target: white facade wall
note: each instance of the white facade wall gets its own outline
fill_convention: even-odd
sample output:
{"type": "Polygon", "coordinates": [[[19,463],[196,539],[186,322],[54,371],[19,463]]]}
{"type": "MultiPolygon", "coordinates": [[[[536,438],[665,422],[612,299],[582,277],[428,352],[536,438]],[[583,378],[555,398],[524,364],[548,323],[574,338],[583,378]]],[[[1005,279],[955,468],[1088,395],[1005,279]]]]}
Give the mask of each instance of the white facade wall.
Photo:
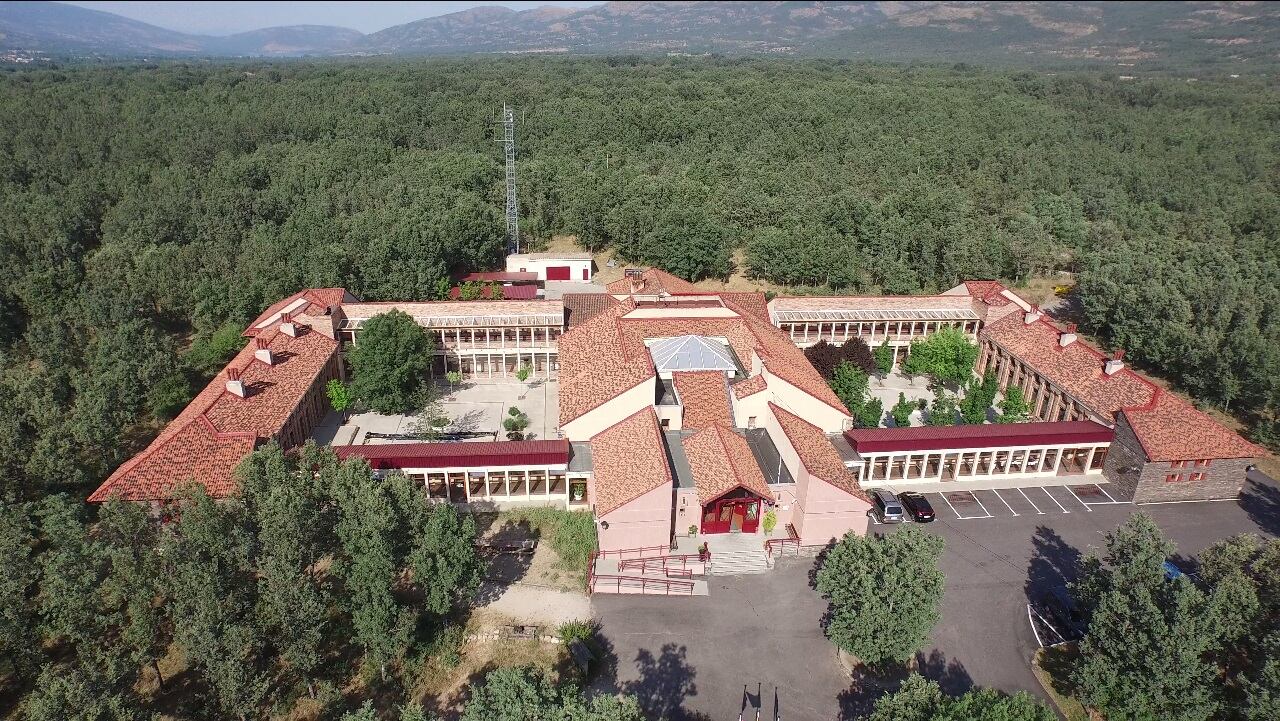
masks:
{"type": "Polygon", "coordinates": [[[575,442],[588,441],[602,431],[646,407],[654,406],[656,394],[656,379],[651,377],[603,404],[561,426],[561,433],[568,439],[575,442]]]}
{"type": "Polygon", "coordinates": [[[537,273],[539,281],[547,282],[547,268],[568,266],[570,271],[568,280],[574,282],[590,282],[593,276],[592,269],[593,261],[589,258],[532,258],[522,255],[511,255],[506,260],[506,272],[526,272],[537,273]]]}

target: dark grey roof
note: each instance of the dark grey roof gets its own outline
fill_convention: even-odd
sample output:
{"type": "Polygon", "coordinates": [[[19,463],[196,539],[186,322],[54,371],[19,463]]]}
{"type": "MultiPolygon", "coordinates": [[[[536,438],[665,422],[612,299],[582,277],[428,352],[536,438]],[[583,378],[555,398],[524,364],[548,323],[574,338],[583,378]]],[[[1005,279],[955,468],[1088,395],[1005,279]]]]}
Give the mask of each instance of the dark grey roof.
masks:
{"type": "Polygon", "coordinates": [[[571,450],[567,469],[569,472],[582,473],[590,473],[593,469],[591,446],[589,442],[570,442],[571,450]]]}
{"type": "Polygon", "coordinates": [[[769,484],[779,484],[794,483],[794,479],[781,459],[780,455],[772,439],[765,428],[754,428],[739,432],[743,434],[747,440],[757,464],[760,468],[769,484]]]}
{"type": "Polygon", "coordinates": [[[682,444],[683,439],[691,435],[693,431],[664,431],[664,437],[667,448],[668,461],[677,488],[694,488],[694,482],[692,471],[682,444]]]}

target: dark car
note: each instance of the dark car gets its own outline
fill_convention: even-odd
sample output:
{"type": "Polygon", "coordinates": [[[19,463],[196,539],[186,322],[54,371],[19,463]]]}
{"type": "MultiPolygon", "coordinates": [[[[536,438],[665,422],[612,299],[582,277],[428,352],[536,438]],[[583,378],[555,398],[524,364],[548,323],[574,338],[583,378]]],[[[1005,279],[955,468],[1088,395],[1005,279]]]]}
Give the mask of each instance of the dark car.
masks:
{"type": "Polygon", "coordinates": [[[1088,627],[1085,618],[1066,587],[1055,587],[1041,597],[1036,609],[1064,641],[1074,641],[1082,639],[1088,627]]]}
{"type": "Polygon", "coordinates": [[[925,496],[915,492],[905,492],[898,495],[898,499],[914,521],[923,523],[932,522],[935,518],[934,510],[925,496]]]}

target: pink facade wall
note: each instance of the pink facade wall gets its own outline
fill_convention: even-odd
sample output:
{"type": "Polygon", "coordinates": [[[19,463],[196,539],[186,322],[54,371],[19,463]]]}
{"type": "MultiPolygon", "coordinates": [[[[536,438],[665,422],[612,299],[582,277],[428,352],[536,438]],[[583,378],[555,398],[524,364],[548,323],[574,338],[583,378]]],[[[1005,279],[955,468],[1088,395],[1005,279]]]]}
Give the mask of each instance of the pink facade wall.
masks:
{"type": "Polygon", "coordinates": [[[778,511],[780,529],[788,522],[792,524],[804,545],[824,545],[833,538],[840,538],[850,530],[862,536],[867,532],[869,503],[809,473],[771,412],[765,426],[795,482],[793,492],[795,501],[789,504],[781,499],[778,511]],[[789,511],[783,511],[780,505],[790,505],[789,511]]]}
{"type": "Polygon", "coordinates": [[[670,485],[663,484],[607,514],[597,517],[599,550],[606,551],[655,546],[668,546],[671,540],[673,491],[670,485]],[[609,526],[606,530],[602,522],[607,522],[609,526]]]}
{"type": "Polygon", "coordinates": [[[677,488],[675,492],[675,512],[674,531],[676,535],[689,535],[688,530],[691,525],[701,527],[701,506],[695,488],[677,488]]]}

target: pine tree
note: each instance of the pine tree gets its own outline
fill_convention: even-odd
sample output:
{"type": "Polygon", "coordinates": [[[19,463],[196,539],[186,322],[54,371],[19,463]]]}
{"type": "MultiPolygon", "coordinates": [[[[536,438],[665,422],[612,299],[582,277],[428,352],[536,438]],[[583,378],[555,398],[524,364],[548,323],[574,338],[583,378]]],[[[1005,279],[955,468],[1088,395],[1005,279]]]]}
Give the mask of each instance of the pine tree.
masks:
{"type": "Polygon", "coordinates": [[[27,504],[0,502],[0,671],[12,672],[18,679],[27,679],[34,675],[38,667],[39,651],[36,608],[32,600],[31,588],[37,579],[37,569],[32,560],[33,541],[32,525],[27,504]]]}
{"type": "Polygon", "coordinates": [[[1080,582],[1072,586],[1089,615],[1088,630],[1080,645],[1080,658],[1070,675],[1083,701],[1113,721],[1136,721],[1155,718],[1187,720],[1214,718],[1219,708],[1215,692],[1217,669],[1206,658],[1217,642],[1217,629],[1205,595],[1187,578],[1167,579],[1162,565],[1174,549],[1148,515],[1139,512],[1107,537],[1104,557],[1090,558],[1084,565],[1080,582]]]}
{"type": "Polygon", "coordinates": [[[887,536],[860,536],[849,533],[828,552],[817,575],[817,589],[830,603],[826,635],[840,648],[873,666],[889,662],[906,662],[923,646],[939,617],[939,606],[943,592],[944,576],[938,565],[945,544],[941,538],[912,526],[887,536]],[[892,628],[894,633],[884,633],[885,628],[892,628]]]}

